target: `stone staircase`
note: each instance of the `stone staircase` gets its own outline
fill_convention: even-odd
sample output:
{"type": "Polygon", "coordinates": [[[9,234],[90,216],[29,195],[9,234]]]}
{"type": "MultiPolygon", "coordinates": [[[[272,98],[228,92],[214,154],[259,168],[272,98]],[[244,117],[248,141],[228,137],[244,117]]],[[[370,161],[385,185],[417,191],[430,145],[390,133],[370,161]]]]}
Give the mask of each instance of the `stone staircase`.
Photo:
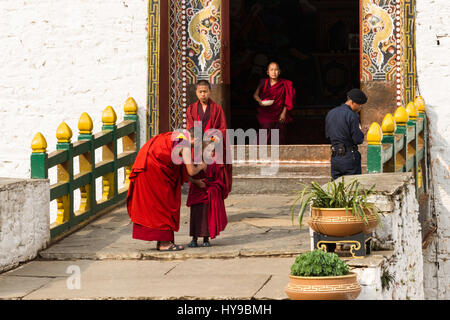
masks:
{"type": "MultiPolygon", "coordinates": [[[[330,145],[283,145],[279,146],[278,150],[272,149],[272,146],[240,145],[235,145],[233,151],[233,185],[232,194],[291,194],[295,191],[301,189],[300,183],[304,183],[308,184],[314,181],[323,184],[331,180],[330,171],[330,145]]],[[[363,146],[359,148],[362,155],[363,168],[363,174],[366,170],[366,148],[363,146]]]]}

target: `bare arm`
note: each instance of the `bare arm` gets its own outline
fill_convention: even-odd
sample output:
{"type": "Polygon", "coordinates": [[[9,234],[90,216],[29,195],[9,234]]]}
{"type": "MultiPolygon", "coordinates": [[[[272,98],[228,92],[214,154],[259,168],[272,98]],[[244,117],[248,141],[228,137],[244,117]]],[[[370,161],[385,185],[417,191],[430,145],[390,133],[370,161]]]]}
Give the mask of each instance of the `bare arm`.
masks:
{"type": "Polygon", "coordinates": [[[282,123],[284,123],[286,121],[286,117],[287,107],[285,106],[282,111],[280,115],[279,121],[282,123]]]}
{"type": "Polygon", "coordinates": [[[185,165],[189,176],[193,176],[200,172],[201,170],[205,169],[207,165],[203,162],[201,164],[197,165],[193,164],[191,158],[191,152],[190,148],[183,148],[181,152],[182,152],[182,155],[183,161],[185,165]]]}
{"type": "Polygon", "coordinates": [[[253,97],[255,100],[256,101],[257,101],[259,105],[263,105],[261,103],[262,101],[260,97],[259,96],[260,89],[259,86],[258,86],[253,96],[253,97]]]}

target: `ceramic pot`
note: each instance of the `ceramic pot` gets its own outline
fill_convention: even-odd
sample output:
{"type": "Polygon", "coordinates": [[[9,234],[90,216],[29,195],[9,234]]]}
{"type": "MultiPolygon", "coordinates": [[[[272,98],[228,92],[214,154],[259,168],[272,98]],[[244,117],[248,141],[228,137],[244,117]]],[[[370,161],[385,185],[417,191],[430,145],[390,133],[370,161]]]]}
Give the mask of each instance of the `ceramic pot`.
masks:
{"type": "Polygon", "coordinates": [[[302,277],[289,275],[290,281],[285,288],[285,292],[291,300],[353,300],[357,298],[361,291],[361,286],[357,280],[357,275],[351,271],[348,275],[340,276],[312,277],[302,277]]]}
{"type": "Polygon", "coordinates": [[[368,234],[376,228],[379,223],[375,214],[371,214],[369,210],[366,210],[366,213],[368,224],[359,217],[354,216],[351,209],[349,209],[347,214],[345,208],[319,208],[311,207],[311,216],[308,221],[309,226],[315,231],[325,235],[337,237],[344,237],[354,235],[363,232],[368,234]]]}

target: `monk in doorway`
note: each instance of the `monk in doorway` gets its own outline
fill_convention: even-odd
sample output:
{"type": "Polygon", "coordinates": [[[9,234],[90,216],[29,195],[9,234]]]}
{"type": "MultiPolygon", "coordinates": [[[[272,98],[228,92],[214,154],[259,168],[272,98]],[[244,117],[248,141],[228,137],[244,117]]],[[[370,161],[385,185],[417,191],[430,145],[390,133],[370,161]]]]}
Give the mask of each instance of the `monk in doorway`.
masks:
{"type": "MultiPolygon", "coordinates": [[[[281,73],[279,65],[275,62],[270,62],[267,68],[267,72],[268,78],[261,79],[253,97],[259,104],[257,111],[257,118],[260,129],[267,129],[267,144],[271,144],[271,129],[279,129],[279,144],[282,145],[287,143],[287,124],[293,120],[289,113],[289,111],[293,109],[295,102],[295,90],[291,81],[279,77],[281,73]]],[[[261,145],[263,142],[259,141],[261,145]]]]}
{"type": "Polygon", "coordinates": [[[202,135],[219,130],[221,137],[214,135],[215,143],[223,143],[223,148],[222,157],[216,162],[219,167],[225,166],[224,177],[226,187],[224,193],[226,199],[232,187],[232,159],[230,159],[231,154],[230,143],[227,137],[227,125],[224,112],[221,106],[217,104],[210,98],[211,92],[211,84],[206,80],[199,80],[195,86],[197,101],[189,106],[186,113],[187,124],[186,129],[189,130],[195,126],[195,122],[200,122],[202,135]]]}
{"type": "Polygon", "coordinates": [[[190,209],[190,234],[192,240],[188,247],[198,247],[197,239],[203,236],[203,247],[210,247],[209,238],[214,239],[220,232],[224,230],[227,224],[227,219],[224,201],[225,189],[224,175],[225,169],[223,166],[218,166],[214,161],[214,144],[212,140],[205,140],[203,143],[203,155],[208,158],[203,160],[208,163],[207,168],[196,175],[189,178],[190,185],[186,204],[190,209]]]}
{"type": "Polygon", "coordinates": [[[188,176],[194,176],[207,167],[204,162],[198,165],[192,164],[192,147],[194,143],[193,133],[183,132],[171,132],[159,134],[148,141],[138,152],[129,177],[130,183],[127,198],[127,210],[133,225],[132,235],[134,239],[149,241],[157,241],[157,250],[164,251],[173,251],[184,250],[183,246],[176,245],[174,241],[174,232],[179,231],[181,199],[181,185],[188,180],[188,176]]]}

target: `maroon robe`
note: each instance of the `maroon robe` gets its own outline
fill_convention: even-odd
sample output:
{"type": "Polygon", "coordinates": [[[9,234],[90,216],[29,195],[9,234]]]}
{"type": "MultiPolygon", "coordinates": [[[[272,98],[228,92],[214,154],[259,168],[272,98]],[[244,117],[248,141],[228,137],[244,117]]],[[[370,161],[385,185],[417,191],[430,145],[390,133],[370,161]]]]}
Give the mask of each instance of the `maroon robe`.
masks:
{"type": "Polygon", "coordinates": [[[273,104],[269,106],[259,106],[257,110],[257,119],[261,129],[268,129],[267,136],[269,144],[271,142],[270,135],[270,129],[279,129],[280,131],[279,140],[280,144],[285,144],[287,139],[286,134],[286,124],[294,121],[288,112],[293,109],[295,102],[295,90],[291,81],[284,79],[280,79],[273,85],[270,84],[270,78],[265,79],[261,79],[259,85],[259,95],[262,100],[274,100],[273,104]],[[285,123],[280,123],[279,118],[285,106],[287,109],[285,123]]]}
{"type": "Polygon", "coordinates": [[[223,164],[218,163],[217,166],[225,166],[225,177],[224,175],[226,189],[225,190],[225,197],[226,199],[232,188],[232,165],[230,141],[227,137],[227,127],[225,115],[221,106],[215,103],[213,100],[209,99],[207,108],[204,113],[200,100],[189,106],[186,113],[187,124],[186,129],[188,130],[193,127],[195,121],[202,121],[202,134],[209,129],[217,129],[222,133],[224,150],[223,151],[223,164]]]}
{"type": "Polygon", "coordinates": [[[201,188],[194,184],[190,183],[189,191],[186,205],[191,208],[191,231],[190,235],[195,237],[204,236],[208,236],[213,239],[223,231],[227,224],[227,219],[224,201],[224,193],[226,188],[224,182],[224,166],[220,166],[215,163],[207,166],[206,173],[202,171],[192,178],[197,179],[201,179],[206,183],[206,188],[201,188]],[[204,229],[207,225],[207,230],[204,229]]]}
{"type": "Polygon", "coordinates": [[[184,164],[177,165],[172,162],[171,154],[174,144],[172,140],[172,132],[167,132],[156,136],[149,140],[139,151],[133,166],[129,177],[130,183],[127,198],[127,208],[129,216],[133,224],[133,238],[142,240],[173,241],[174,233],[179,230],[181,199],[181,184],[188,181],[188,177],[186,168],[184,164]]]}

